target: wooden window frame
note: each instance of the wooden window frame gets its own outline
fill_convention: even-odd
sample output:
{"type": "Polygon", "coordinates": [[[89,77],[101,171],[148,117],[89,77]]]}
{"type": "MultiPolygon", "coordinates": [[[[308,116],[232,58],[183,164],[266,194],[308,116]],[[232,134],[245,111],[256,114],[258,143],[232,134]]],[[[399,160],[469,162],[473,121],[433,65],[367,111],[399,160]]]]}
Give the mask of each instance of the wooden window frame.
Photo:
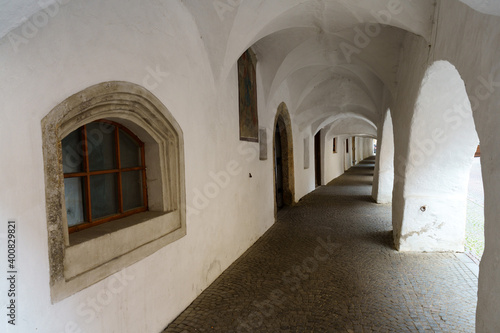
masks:
{"type": "Polygon", "coordinates": [[[337,153],[337,139],[335,136],[333,139],[333,153],[337,153]]]}
{"type": "Polygon", "coordinates": [[[91,123],[106,123],[114,126],[114,145],[116,164],[117,169],[110,169],[95,171],[90,171],[87,134],[87,124],[76,130],[81,130],[82,150],[83,166],[84,172],[64,173],[64,178],[83,178],[85,200],[83,204],[86,216],[85,221],[81,224],[69,227],[67,232],[71,233],[86,229],[94,226],[138,213],[143,212],[148,210],[146,169],[144,144],[134,133],[124,126],[116,122],[104,119],[100,119],[91,123]],[[90,176],[112,174],[117,175],[117,187],[118,213],[113,215],[98,219],[93,220],[91,208],[92,204],[90,186],[90,176]],[[131,171],[141,171],[142,177],[143,206],[130,210],[124,212],[123,205],[122,173],[131,171]],[[138,143],[140,150],[141,166],[137,167],[121,168],[120,148],[119,135],[120,130],[124,131],[138,143]]]}

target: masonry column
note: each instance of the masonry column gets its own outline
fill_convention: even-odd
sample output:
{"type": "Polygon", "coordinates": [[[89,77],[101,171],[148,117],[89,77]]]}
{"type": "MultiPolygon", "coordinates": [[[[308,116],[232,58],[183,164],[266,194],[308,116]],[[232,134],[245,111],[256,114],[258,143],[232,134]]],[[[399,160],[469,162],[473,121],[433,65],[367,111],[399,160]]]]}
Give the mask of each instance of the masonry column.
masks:
{"type": "Polygon", "coordinates": [[[383,125],[379,127],[378,131],[377,150],[375,169],[372,191],[372,198],[378,203],[389,203],[392,201],[392,197],[394,177],[394,140],[392,119],[389,109],[384,117],[383,125]]]}

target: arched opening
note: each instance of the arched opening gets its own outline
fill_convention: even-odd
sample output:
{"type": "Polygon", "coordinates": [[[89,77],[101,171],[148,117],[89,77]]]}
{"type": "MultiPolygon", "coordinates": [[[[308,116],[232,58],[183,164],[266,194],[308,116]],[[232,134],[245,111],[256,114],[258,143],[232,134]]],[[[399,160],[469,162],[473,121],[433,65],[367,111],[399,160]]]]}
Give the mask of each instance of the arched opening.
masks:
{"type": "Polygon", "coordinates": [[[394,225],[396,247],[404,251],[464,251],[468,181],[474,154],[479,141],[475,128],[471,105],[468,98],[464,83],[455,67],[446,61],[436,61],[427,71],[421,86],[419,96],[417,100],[410,130],[409,141],[404,179],[396,179],[404,183],[404,211],[400,229],[394,225]]]}
{"type": "Polygon", "coordinates": [[[276,207],[278,210],[286,206],[293,205],[295,199],[294,182],[293,148],[293,143],[290,117],[285,103],[281,103],[278,108],[275,120],[274,129],[273,151],[274,161],[274,178],[275,200],[276,207]]]}
{"type": "MultiPolygon", "coordinates": [[[[54,108],[42,120],[42,131],[46,192],[47,226],[49,237],[50,280],[52,301],[57,302],[146,257],[186,235],[186,204],[184,166],[183,134],[180,126],[167,108],[151,92],[133,83],[117,81],[96,84],[69,97],[54,108]],[[115,178],[134,177],[126,172],[143,170],[142,179],[147,185],[140,189],[149,200],[133,215],[124,214],[117,219],[70,234],[71,219],[66,208],[65,194],[71,193],[67,180],[67,163],[63,163],[63,148],[68,148],[67,142],[62,141],[84,125],[89,131],[82,132],[83,137],[89,135],[88,141],[77,137],[72,159],[87,161],[83,171],[71,175],[85,177],[90,184],[98,173],[107,175],[116,174],[115,178]],[[92,151],[97,152],[98,142],[110,142],[108,138],[124,139],[116,129],[106,140],[103,133],[110,129],[95,131],[89,129],[99,120],[114,124],[115,128],[127,129],[137,137],[136,142],[144,143],[144,155],[141,151],[141,164],[150,168],[124,167],[131,161],[119,158],[120,153],[114,154],[114,158],[124,162],[123,167],[100,168],[99,163],[95,171],[91,164],[92,151]],[[93,149],[81,149],[92,142],[93,149]],[[82,154],[89,154],[84,159],[82,154]]],[[[120,147],[114,143],[103,152],[113,155],[111,151],[120,147]]],[[[102,179],[96,181],[95,186],[89,185],[89,192],[103,184],[102,179]]],[[[97,196],[99,201],[107,199],[108,192],[97,196]]],[[[136,186],[137,182],[132,185],[124,179],[122,187],[136,186]]],[[[125,211],[135,205],[122,202],[125,211]]],[[[110,185],[111,181],[104,181],[118,192],[119,185],[110,185]]],[[[133,191],[127,191],[129,197],[134,195],[133,191]]],[[[88,197],[92,201],[92,192],[88,197]]]]}
{"type": "Polygon", "coordinates": [[[282,134],[280,131],[280,127],[279,123],[282,122],[279,120],[275,128],[275,143],[274,147],[275,147],[274,153],[275,167],[275,185],[276,205],[279,210],[284,206],[284,202],[283,171],[283,165],[282,140],[282,135],[286,137],[286,133],[282,134]]]}
{"type": "Polygon", "coordinates": [[[314,139],[314,155],[315,177],[315,187],[321,186],[322,184],[322,163],[321,142],[321,130],[315,134],[314,139]]]}

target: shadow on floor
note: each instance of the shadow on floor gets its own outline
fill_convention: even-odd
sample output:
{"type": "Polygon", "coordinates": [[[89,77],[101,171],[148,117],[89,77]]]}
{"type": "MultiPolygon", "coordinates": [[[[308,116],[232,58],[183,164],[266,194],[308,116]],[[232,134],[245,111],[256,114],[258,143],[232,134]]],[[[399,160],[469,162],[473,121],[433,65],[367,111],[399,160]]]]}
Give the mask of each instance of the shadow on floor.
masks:
{"type": "MultiPolygon", "coordinates": [[[[356,332],[474,332],[475,312],[477,297],[477,277],[452,253],[401,253],[394,250],[392,239],[391,206],[375,204],[371,198],[371,189],[366,176],[355,175],[360,168],[352,168],[350,172],[308,194],[296,205],[288,209],[264,235],[228,268],[176,319],[163,332],[356,332]]],[[[189,292],[192,286],[178,286],[189,292]]]]}

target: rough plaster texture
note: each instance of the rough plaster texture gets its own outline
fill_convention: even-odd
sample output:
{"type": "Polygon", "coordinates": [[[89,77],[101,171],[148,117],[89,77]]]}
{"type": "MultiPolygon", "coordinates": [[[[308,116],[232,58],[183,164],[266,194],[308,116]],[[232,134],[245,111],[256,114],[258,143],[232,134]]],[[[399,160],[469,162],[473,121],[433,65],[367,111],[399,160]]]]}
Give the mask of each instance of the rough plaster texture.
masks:
{"type": "Polygon", "coordinates": [[[465,222],[468,178],[474,154],[478,144],[478,139],[474,126],[470,104],[467,98],[464,84],[455,68],[446,61],[438,61],[429,67],[424,77],[415,108],[411,131],[404,191],[405,207],[399,249],[405,251],[463,251],[465,238],[465,222]]]}
{"type": "MultiPolygon", "coordinates": [[[[500,233],[495,222],[500,214],[498,188],[499,181],[498,168],[499,156],[495,148],[500,140],[498,131],[494,129],[500,122],[497,111],[500,98],[498,89],[499,73],[499,56],[498,37],[500,33],[500,20],[497,16],[481,14],[455,1],[445,0],[438,2],[437,27],[430,54],[425,42],[410,34],[404,44],[400,67],[400,92],[397,100],[391,110],[395,124],[410,124],[411,113],[402,110],[413,110],[419,89],[418,85],[427,69],[435,60],[447,60],[457,69],[464,82],[474,116],[475,127],[481,142],[483,178],[485,189],[485,220],[486,250],[481,262],[479,278],[479,292],[476,327],[478,332],[494,332],[500,330],[500,320],[496,312],[500,305],[500,288],[497,283],[500,273],[498,269],[500,245],[498,241],[500,233]],[[463,22],[457,28],[456,22],[463,22]]],[[[393,218],[395,241],[398,246],[401,233],[401,226],[397,221],[402,221],[405,213],[419,207],[405,204],[403,191],[406,163],[408,157],[408,135],[403,134],[404,129],[395,128],[395,160],[396,180],[393,201],[393,218]]],[[[444,210],[449,207],[437,207],[444,210]]],[[[437,206],[443,202],[437,201],[437,206]]]]}
{"type": "Polygon", "coordinates": [[[492,15],[484,15],[456,2],[447,0],[441,2],[439,19],[441,23],[437,37],[442,41],[437,45],[434,55],[435,60],[447,60],[455,66],[464,80],[474,115],[475,126],[481,143],[481,159],[483,180],[485,192],[485,250],[480,265],[477,318],[476,328],[478,332],[494,332],[500,330],[500,318],[497,311],[500,306],[500,286],[497,282],[500,278],[500,241],[500,229],[497,222],[500,215],[499,201],[500,171],[498,167],[500,160],[498,151],[500,116],[498,109],[500,98],[500,91],[498,85],[500,81],[500,49],[499,45],[500,27],[500,18],[492,15]],[[460,26],[459,30],[454,29],[456,20],[467,23],[460,26]]]}
{"type": "Polygon", "coordinates": [[[15,53],[8,39],[2,39],[0,47],[2,73],[0,81],[2,106],[1,138],[3,142],[1,150],[9,159],[1,159],[2,183],[0,216],[3,222],[12,217],[19,221],[19,236],[25,245],[19,247],[19,258],[23,258],[18,300],[20,321],[16,329],[21,332],[63,332],[73,324],[87,332],[159,332],[273,223],[272,160],[258,161],[258,143],[246,144],[238,141],[237,89],[236,67],[232,68],[230,77],[214,93],[215,89],[202,43],[191,16],[181,2],[128,4],[124,8],[120,2],[69,2],[37,35],[15,53]],[[40,120],[60,102],[75,93],[94,84],[111,80],[121,80],[135,83],[148,89],[166,105],[183,130],[185,139],[186,162],[187,236],[165,247],[143,260],[55,304],[51,304],[50,294],[44,173],[40,120]],[[95,299],[124,273],[128,278],[120,289],[94,311],[87,300],[95,299]],[[213,128],[224,128],[228,130],[216,132],[213,128]]]}
{"type": "MultiPolygon", "coordinates": [[[[62,332],[74,322],[81,330],[96,332],[116,331],[159,332],[226,268],[274,223],[273,160],[259,161],[259,144],[238,141],[238,106],[236,61],[249,46],[257,53],[258,124],[272,134],[277,107],[285,101],[290,114],[294,148],[309,144],[309,155],[313,152],[314,133],[326,128],[324,146],[324,181],[336,176],[351,165],[354,156],[344,152],[333,156],[327,142],[337,135],[340,143],[353,136],[375,138],[380,131],[382,114],[389,106],[394,125],[394,161],[393,224],[395,244],[399,246],[403,235],[414,231],[411,221],[418,222],[420,202],[405,198],[419,181],[412,180],[413,170],[408,166],[409,154],[418,137],[413,135],[422,83],[429,68],[435,61],[446,60],[458,70],[470,98],[477,132],[481,142],[483,175],[485,188],[486,248],[480,269],[477,326],[479,332],[500,332],[500,318],[496,313],[500,305],[500,229],[495,222],[499,217],[500,159],[498,152],[500,115],[497,111],[499,100],[500,19],[495,16],[482,14],[456,0],[424,1],[400,0],[401,7],[390,7],[387,0],[363,1],[223,1],[223,7],[215,7],[221,1],[157,1],[137,2],[60,0],[56,15],[30,16],[37,8],[24,2],[2,2],[0,53],[1,148],[3,155],[12,157],[1,161],[0,219],[15,218],[20,222],[19,233],[27,247],[20,248],[19,255],[23,260],[23,281],[19,286],[20,313],[30,313],[19,326],[20,331],[62,332]],[[40,121],[55,106],[73,94],[95,84],[115,80],[131,82],[149,89],[170,111],[184,132],[186,158],[187,235],[126,269],[129,279],[125,287],[90,317],[74,309],[88,309],[88,301],[101,293],[117,276],[111,276],[56,304],[50,304],[49,270],[41,132],[40,121]],[[383,10],[391,14],[370,38],[361,38],[367,23],[378,23],[383,10]],[[29,26],[16,19],[25,17],[36,28],[27,34],[29,26]],[[351,53],[342,51],[348,44],[357,50],[351,53]],[[384,98],[387,91],[391,104],[384,98]]],[[[305,149],[294,149],[295,195],[296,201],[314,189],[314,168],[302,169],[305,149]]],[[[447,201],[438,196],[434,201],[435,189],[423,186],[422,197],[443,205],[424,212],[432,219],[439,220],[440,213],[449,209],[447,201]]],[[[268,152],[272,151],[272,140],[268,140],[268,152]]]]}
{"type": "Polygon", "coordinates": [[[392,200],[392,194],[394,183],[394,139],[392,118],[389,110],[387,110],[386,114],[383,118],[382,126],[379,126],[379,134],[377,137],[377,152],[372,192],[372,196],[377,203],[390,203],[392,200]]]}
{"type": "Polygon", "coordinates": [[[404,183],[408,161],[409,130],[411,126],[412,116],[413,112],[409,112],[406,110],[413,110],[418,94],[421,81],[425,72],[428,52],[427,49],[427,42],[422,38],[408,33],[402,45],[400,68],[398,75],[400,92],[391,106],[390,110],[394,128],[394,183],[392,203],[392,210],[393,234],[396,247],[399,247],[399,240],[401,236],[401,222],[403,218],[405,204],[403,192],[404,190],[404,183]]]}
{"type": "Polygon", "coordinates": [[[327,134],[325,140],[325,148],[323,152],[324,168],[324,176],[325,184],[327,184],[332,180],[336,178],[344,173],[344,163],[345,141],[345,137],[340,137],[336,136],[337,143],[336,146],[336,152],[333,152],[333,139],[334,137],[327,134]]]}

